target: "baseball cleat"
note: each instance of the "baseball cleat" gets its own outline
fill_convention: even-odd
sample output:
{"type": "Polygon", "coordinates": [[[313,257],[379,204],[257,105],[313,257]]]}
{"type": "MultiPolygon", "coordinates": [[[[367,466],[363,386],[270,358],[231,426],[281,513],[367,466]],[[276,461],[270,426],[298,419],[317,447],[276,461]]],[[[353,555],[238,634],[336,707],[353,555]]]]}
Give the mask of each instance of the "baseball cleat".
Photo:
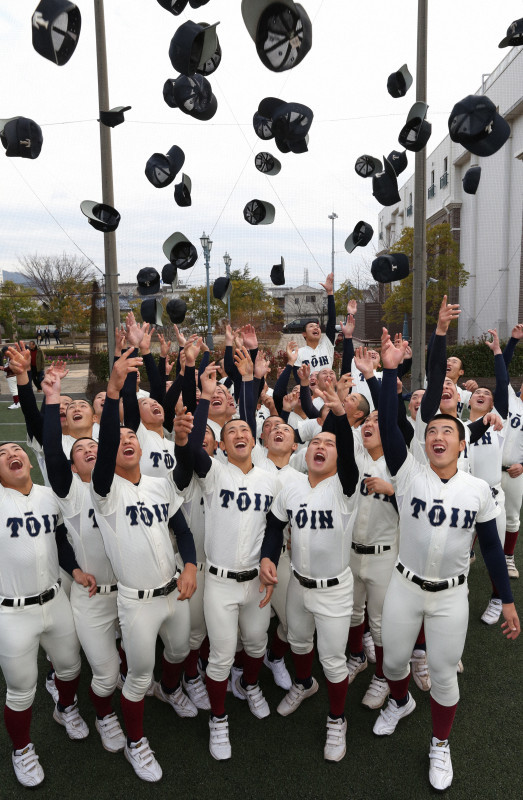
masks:
{"type": "Polygon", "coordinates": [[[231,747],[229,737],[228,717],[218,718],[213,718],[211,714],[209,721],[210,736],[209,747],[211,755],[217,760],[227,760],[231,758],[231,747]]]}
{"type": "Polygon", "coordinates": [[[60,711],[57,704],[53,713],[53,717],[56,722],[65,727],[67,733],[70,739],[75,740],[85,739],[89,734],[89,729],[79,712],[76,701],[74,704],[60,711]]]}
{"type": "Polygon", "coordinates": [[[357,655],[355,656],[350,654],[347,664],[349,684],[351,684],[359,673],[366,669],[368,665],[368,661],[365,654],[361,657],[357,655]]]}
{"type": "Polygon", "coordinates": [[[141,779],[148,782],[158,782],[162,777],[162,770],[151,749],[148,741],[146,737],[142,737],[139,741],[130,745],[125,742],[124,753],[125,757],[132,766],[137,776],[141,779]]]}
{"type": "Polygon", "coordinates": [[[234,664],[231,668],[230,675],[231,690],[234,696],[241,700],[245,700],[246,699],[244,695],[239,693],[237,690],[236,684],[238,679],[243,676],[243,668],[235,667],[234,664]]]}
{"type": "Polygon", "coordinates": [[[277,707],[277,712],[283,716],[287,716],[294,712],[304,700],[317,692],[319,688],[318,683],[314,677],[312,679],[312,685],[307,690],[302,684],[294,682],[288,692],[277,707]]]}
{"type": "Polygon", "coordinates": [[[484,613],[482,614],[481,619],[484,623],[488,625],[492,625],[497,623],[500,617],[502,610],[502,603],[501,599],[497,598],[491,598],[484,613]]]}
{"type": "Polygon", "coordinates": [[[292,684],[291,678],[286,666],[283,658],[270,661],[266,651],[264,658],[264,663],[272,672],[275,684],[281,688],[287,691],[291,688],[292,684]]]}
{"type": "Polygon", "coordinates": [[[420,690],[425,691],[429,691],[431,688],[431,682],[427,659],[426,651],[415,649],[412,654],[410,662],[411,664],[411,674],[414,681],[420,690]]]}
{"type": "Polygon", "coordinates": [[[327,719],[327,730],[326,743],[324,749],[324,759],[329,761],[338,762],[346,755],[346,740],[347,724],[346,720],[338,719],[334,720],[329,717],[327,719]]]}
{"type": "Polygon", "coordinates": [[[156,698],[172,706],[176,713],[181,717],[196,717],[198,712],[196,707],[187,695],[184,694],[180,684],[177,689],[170,693],[165,692],[162,687],[160,682],[156,682],[154,686],[154,694],[156,698]]]}
{"type": "Polygon", "coordinates": [[[375,710],[381,708],[383,704],[388,696],[390,691],[388,683],[385,678],[378,678],[375,674],[361,702],[364,707],[375,710]]]}
{"type": "Polygon", "coordinates": [[[24,748],[19,750],[15,750],[12,754],[12,761],[15,775],[20,784],[26,787],[34,787],[40,784],[45,778],[44,772],[39,762],[39,758],[35,751],[34,744],[30,743],[24,748]]]}
{"type": "Polygon", "coordinates": [[[47,674],[45,685],[46,689],[49,693],[54,701],[55,705],[57,704],[59,699],[59,695],[58,690],[55,683],[55,673],[56,672],[52,671],[47,674]]]}
{"type": "Polygon", "coordinates": [[[102,744],[105,750],[114,753],[122,751],[126,743],[126,738],[123,732],[116,714],[113,712],[101,719],[96,718],[95,722],[95,726],[100,735],[102,744]]]}
{"type": "Polygon", "coordinates": [[[519,572],[517,568],[516,568],[514,555],[506,555],[505,557],[509,578],[514,579],[519,578],[519,572]]]}
{"type": "Polygon", "coordinates": [[[431,743],[429,754],[430,763],[429,776],[429,780],[432,787],[439,791],[443,791],[450,787],[453,777],[453,771],[448,740],[439,740],[433,737],[431,743]]]}
{"type": "Polygon", "coordinates": [[[363,634],[363,649],[369,663],[376,663],[375,645],[370,630],[363,634]]]}
{"type": "Polygon", "coordinates": [[[416,707],[416,703],[410,693],[408,693],[408,700],[406,704],[399,707],[394,699],[390,698],[386,707],[380,711],[380,714],[375,723],[373,729],[373,733],[378,736],[391,735],[395,730],[399,721],[414,711],[416,707]]]}
{"type": "Polygon", "coordinates": [[[210,710],[211,706],[207,690],[201,676],[198,675],[196,679],[186,680],[185,675],[181,681],[186,693],[196,708],[203,710],[210,710]]]}
{"type": "Polygon", "coordinates": [[[457,673],[459,673],[460,674],[464,672],[464,666],[462,660],[460,659],[457,666],[457,673]]]}
{"type": "Polygon", "coordinates": [[[242,678],[240,676],[236,682],[236,689],[248,701],[249,709],[253,715],[260,719],[264,718],[270,715],[270,709],[258,683],[252,686],[244,687],[241,682],[242,678]]]}

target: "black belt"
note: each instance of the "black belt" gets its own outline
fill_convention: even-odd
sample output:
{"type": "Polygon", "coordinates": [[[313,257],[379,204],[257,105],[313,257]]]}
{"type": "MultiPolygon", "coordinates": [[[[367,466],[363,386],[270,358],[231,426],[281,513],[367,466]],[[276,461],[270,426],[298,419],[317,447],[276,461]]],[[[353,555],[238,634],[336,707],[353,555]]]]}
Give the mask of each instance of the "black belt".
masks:
{"type": "Polygon", "coordinates": [[[402,564],[398,563],[396,566],[397,570],[412,582],[420,586],[424,591],[435,592],[441,591],[457,585],[461,585],[466,581],[466,576],[462,574],[454,578],[435,582],[423,579],[420,577],[412,573],[402,564]]]}
{"type": "Polygon", "coordinates": [[[235,580],[238,582],[246,582],[252,580],[258,576],[258,569],[255,568],[250,570],[237,572],[222,570],[215,566],[209,566],[209,572],[214,575],[220,575],[229,579],[235,580]]]}
{"type": "Polygon", "coordinates": [[[9,607],[21,607],[36,604],[42,605],[48,602],[56,596],[61,584],[61,579],[57,581],[58,587],[54,586],[37,595],[31,596],[24,598],[4,598],[0,604],[9,607]]]}
{"type": "Polygon", "coordinates": [[[293,569],[293,573],[296,578],[300,584],[306,588],[326,588],[338,585],[340,581],[338,578],[322,579],[313,579],[302,576],[293,569]]]}
{"type": "Polygon", "coordinates": [[[391,546],[383,545],[379,545],[367,546],[360,544],[352,542],[351,547],[356,553],[361,554],[377,554],[391,550],[391,546]]]}
{"type": "Polygon", "coordinates": [[[501,471],[509,471],[507,470],[511,467],[502,465],[501,469],[503,470],[501,471]]]}
{"type": "MultiPolygon", "coordinates": [[[[162,587],[157,588],[153,590],[152,594],[149,594],[148,597],[166,596],[173,592],[177,587],[177,581],[180,573],[176,573],[170,581],[162,587]]],[[[137,590],[138,599],[142,599],[148,594],[147,590],[137,590]]]]}
{"type": "Polygon", "coordinates": [[[108,594],[117,591],[118,587],[116,583],[112,585],[98,585],[96,591],[96,593],[108,594]]]}

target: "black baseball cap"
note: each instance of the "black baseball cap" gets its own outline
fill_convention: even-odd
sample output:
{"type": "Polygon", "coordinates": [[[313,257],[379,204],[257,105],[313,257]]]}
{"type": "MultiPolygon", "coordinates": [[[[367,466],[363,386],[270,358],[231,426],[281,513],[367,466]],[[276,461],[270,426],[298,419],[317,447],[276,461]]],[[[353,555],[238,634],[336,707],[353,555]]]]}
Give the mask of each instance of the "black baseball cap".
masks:
{"type": "Polygon", "coordinates": [[[270,274],[271,282],[275,285],[285,285],[285,276],[284,272],[285,268],[285,261],[283,257],[281,257],[280,263],[273,266],[270,274]]]}
{"type": "Polygon", "coordinates": [[[170,319],[173,324],[179,324],[184,321],[187,311],[187,304],[182,298],[173,298],[166,304],[166,311],[170,319]]]}
{"type": "Polygon", "coordinates": [[[172,108],[178,108],[185,114],[204,121],[211,119],[217,111],[217,100],[212,91],[211,85],[205,77],[197,73],[189,77],[182,75],[175,79],[167,80],[163,88],[164,101],[172,108]]]}
{"type": "Polygon", "coordinates": [[[66,64],[73,54],[77,46],[81,29],[81,14],[79,8],[73,3],[66,0],[41,0],[32,16],[32,43],[35,50],[42,56],[60,66],[66,64]]]}
{"type": "Polygon", "coordinates": [[[510,126],[502,116],[498,113],[495,105],[487,96],[475,95],[469,95],[454,105],[448,121],[449,133],[452,140],[461,144],[470,152],[478,156],[490,156],[499,150],[510,136],[510,126]]]}
{"type": "Polygon", "coordinates": [[[177,268],[173,264],[169,262],[163,266],[161,275],[163,284],[176,285],[178,281],[177,278],[177,268]]]}
{"type": "Polygon", "coordinates": [[[409,275],[409,261],[407,255],[400,253],[392,253],[377,257],[372,263],[371,270],[372,275],[377,282],[382,283],[389,283],[393,281],[401,280],[409,275]]]}
{"type": "Polygon", "coordinates": [[[465,174],[462,180],[463,184],[463,189],[465,193],[474,195],[478,188],[481,176],[481,166],[475,166],[468,169],[465,174]]]}
{"type": "Polygon", "coordinates": [[[130,110],[131,106],[119,106],[107,111],[100,111],[100,117],[98,121],[107,126],[113,128],[125,121],[124,112],[130,110]]]}
{"type": "Polygon", "coordinates": [[[406,169],[408,165],[408,161],[406,151],[404,150],[400,152],[400,151],[393,150],[387,157],[389,161],[392,165],[397,177],[406,169]]]}
{"type": "Polygon", "coordinates": [[[0,140],[6,151],[6,156],[11,157],[17,157],[33,159],[37,158],[40,154],[43,142],[43,135],[40,126],[31,119],[20,116],[8,119],[0,120],[0,140]]]}
{"type": "Polygon", "coordinates": [[[357,159],[355,163],[355,171],[360,177],[365,178],[373,177],[374,175],[383,171],[383,163],[378,159],[369,155],[364,154],[357,159]]]}
{"type": "Polygon", "coordinates": [[[221,301],[225,303],[227,302],[227,298],[231,295],[232,291],[232,283],[230,278],[222,276],[217,278],[214,282],[213,287],[213,294],[214,298],[221,301]]]}
{"type": "Polygon", "coordinates": [[[155,153],[150,157],[146,163],[145,172],[147,179],[157,188],[162,188],[170,185],[183,165],[185,160],[185,155],[182,149],[174,144],[166,154],[155,153]]]}
{"type": "Polygon", "coordinates": [[[176,204],[181,207],[186,207],[192,205],[191,193],[192,183],[190,178],[186,173],[182,173],[181,183],[175,185],[174,196],[176,204]]]}
{"type": "Polygon", "coordinates": [[[83,214],[88,217],[88,223],[97,230],[105,233],[115,231],[119,224],[121,217],[120,213],[114,208],[106,204],[86,200],[81,202],[80,207],[83,214]]]}
{"type": "Polygon", "coordinates": [[[255,44],[259,58],[268,69],[275,72],[282,72],[297,66],[312,48],[312,23],[305,10],[301,5],[290,0],[242,0],[242,15],[246,26],[255,44]]]}
{"type": "Polygon", "coordinates": [[[162,325],[163,306],[161,300],[153,298],[145,299],[141,304],[140,313],[143,321],[154,325],[162,325]]]}
{"type": "Polygon", "coordinates": [[[378,201],[385,206],[393,205],[400,201],[400,196],[398,191],[397,178],[393,167],[386,157],[383,157],[384,169],[382,172],[373,175],[372,180],[373,194],[378,201]]]}
{"type": "Polygon", "coordinates": [[[428,105],[421,101],[417,101],[411,108],[407,117],[406,123],[399,134],[398,141],[405,149],[415,152],[421,151],[426,145],[431,135],[432,128],[431,123],[426,120],[428,105]]]}
{"type": "Polygon", "coordinates": [[[170,262],[178,269],[184,270],[190,268],[196,263],[198,256],[196,248],[181,232],[174,232],[163,244],[163,252],[170,262]]]}
{"type": "Polygon", "coordinates": [[[500,48],[511,46],[519,46],[523,44],[523,18],[513,21],[509,27],[508,27],[506,36],[501,41],[498,46],[500,48]]]}
{"type": "Polygon", "coordinates": [[[277,175],[281,169],[281,162],[268,152],[264,151],[259,153],[255,157],[255,166],[257,170],[264,174],[271,176],[277,175]]]}
{"type": "Polygon", "coordinates": [[[389,75],[387,82],[387,91],[392,97],[397,98],[405,96],[413,81],[412,75],[408,69],[407,64],[404,64],[399,70],[389,75]]]}
{"type": "Polygon", "coordinates": [[[156,294],[160,291],[160,276],[158,272],[155,268],[150,267],[146,268],[142,268],[137,275],[137,289],[139,294],[143,296],[145,295],[156,294]]]}
{"type": "Polygon", "coordinates": [[[250,225],[270,224],[274,221],[275,213],[275,208],[271,203],[257,199],[253,199],[246,204],[243,211],[244,218],[250,225]]]}
{"type": "Polygon", "coordinates": [[[157,0],[160,5],[171,13],[176,16],[183,12],[188,3],[188,0],[157,0]]]}
{"type": "Polygon", "coordinates": [[[206,62],[216,53],[218,46],[216,28],[219,23],[209,24],[200,24],[189,20],[178,27],[171,41],[169,51],[169,57],[175,70],[183,75],[191,76],[198,70],[203,68],[206,62]]]}
{"type": "Polygon", "coordinates": [[[355,248],[359,246],[362,247],[366,246],[371,240],[374,232],[372,226],[368,223],[364,221],[359,221],[355,226],[351,234],[347,238],[344,245],[347,252],[352,253],[355,248]]]}

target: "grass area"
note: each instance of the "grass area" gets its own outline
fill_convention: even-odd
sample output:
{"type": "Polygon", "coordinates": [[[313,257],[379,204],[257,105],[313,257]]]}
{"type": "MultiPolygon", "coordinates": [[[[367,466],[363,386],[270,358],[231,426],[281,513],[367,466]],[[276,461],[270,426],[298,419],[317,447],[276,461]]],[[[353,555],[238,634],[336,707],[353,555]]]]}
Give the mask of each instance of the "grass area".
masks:
{"type": "MultiPolygon", "coordinates": [[[[93,711],[88,698],[89,668],[85,661],[79,693],[80,708],[92,731],[86,741],[73,743],[52,719],[52,700],[45,690],[46,659],[42,651],[39,660],[39,683],[33,711],[32,735],[47,778],[35,792],[39,798],[95,798],[99,800],[165,798],[181,792],[190,800],[270,798],[292,800],[339,800],[422,800],[436,796],[428,782],[428,751],[431,727],[429,696],[412,685],[417,710],[400,724],[393,737],[376,738],[371,731],[378,712],[369,712],[359,704],[372,677],[372,665],[357,677],[349,689],[347,703],[348,753],[340,764],[327,764],[323,759],[327,695],[320,665],[315,662],[314,673],[320,683],[320,691],[302,705],[294,715],[283,719],[275,711],[284,692],[276,687],[268,670],[263,666],[260,681],[272,713],[265,721],[252,717],[245,703],[227,695],[233,757],[229,762],[215,762],[209,754],[207,713],[201,711],[196,719],[179,719],[170,707],[151,697],[145,700],[145,731],[165,774],[159,785],[141,783],[122,754],[112,755],[103,750],[95,728],[93,711]]],[[[480,555],[470,571],[470,624],[464,655],[465,674],[459,676],[461,696],[451,741],[455,778],[448,796],[453,800],[514,800],[519,799],[521,738],[521,641],[504,642],[499,626],[487,627],[478,620],[490,595],[490,583],[480,555]]],[[[10,745],[4,727],[0,725],[0,800],[29,796],[16,780],[11,766],[10,745]]],[[[25,439],[21,411],[8,411],[6,403],[0,403],[0,439],[25,439]]],[[[523,609],[523,580],[511,581],[517,605],[523,609]]],[[[115,695],[115,709],[121,718],[119,692],[115,695]]],[[[159,646],[156,673],[159,678],[161,651],[159,646]]],[[[0,695],[6,690],[0,673],[0,695]]]]}

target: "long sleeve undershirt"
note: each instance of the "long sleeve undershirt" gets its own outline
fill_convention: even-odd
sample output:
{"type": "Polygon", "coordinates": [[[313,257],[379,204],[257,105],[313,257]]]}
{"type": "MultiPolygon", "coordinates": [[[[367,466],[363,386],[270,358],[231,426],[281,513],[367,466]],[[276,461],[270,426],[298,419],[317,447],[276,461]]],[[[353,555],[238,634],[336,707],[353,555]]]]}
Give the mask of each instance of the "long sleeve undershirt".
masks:
{"type": "Polygon", "coordinates": [[[52,489],[58,497],[65,498],[69,493],[73,478],[70,462],[67,458],[62,446],[62,435],[59,411],[59,403],[47,404],[43,427],[43,445],[46,467],[49,480],[52,489]]]}
{"type": "Polygon", "coordinates": [[[179,552],[184,564],[191,563],[197,565],[196,552],[193,535],[180,508],[169,520],[169,526],[173,531],[175,536],[179,552]]]}

